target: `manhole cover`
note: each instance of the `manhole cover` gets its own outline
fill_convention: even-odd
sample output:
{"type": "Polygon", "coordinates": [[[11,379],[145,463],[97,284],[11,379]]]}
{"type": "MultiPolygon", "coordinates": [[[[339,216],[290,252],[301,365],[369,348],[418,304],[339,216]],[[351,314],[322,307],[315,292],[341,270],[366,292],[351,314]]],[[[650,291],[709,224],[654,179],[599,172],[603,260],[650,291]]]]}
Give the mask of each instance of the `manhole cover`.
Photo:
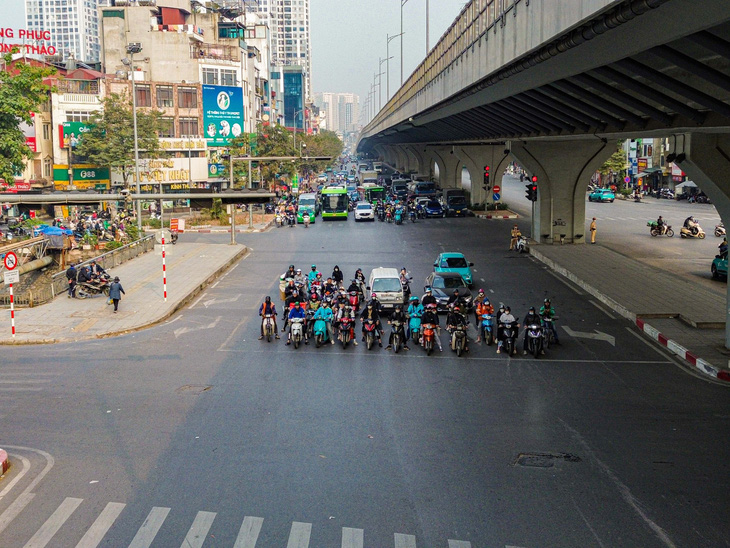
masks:
{"type": "Polygon", "coordinates": [[[176,393],[199,394],[203,393],[212,389],[212,386],[208,385],[184,385],[175,390],[176,393]]]}
{"type": "Polygon", "coordinates": [[[514,463],[514,465],[529,467],[549,468],[554,466],[555,461],[574,462],[581,462],[581,460],[578,456],[567,453],[543,453],[534,452],[530,453],[520,453],[514,463]]]}

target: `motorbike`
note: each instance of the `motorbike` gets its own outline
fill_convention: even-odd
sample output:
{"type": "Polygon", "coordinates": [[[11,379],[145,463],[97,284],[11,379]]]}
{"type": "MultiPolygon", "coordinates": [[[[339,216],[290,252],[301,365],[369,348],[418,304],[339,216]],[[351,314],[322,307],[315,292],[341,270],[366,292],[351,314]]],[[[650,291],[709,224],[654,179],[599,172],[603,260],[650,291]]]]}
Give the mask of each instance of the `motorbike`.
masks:
{"type": "Polygon", "coordinates": [[[291,340],[294,344],[294,348],[297,349],[301,343],[304,338],[304,318],[293,318],[290,320],[291,324],[291,332],[290,330],[291,340]]]}
{"type": "Polygon", "coordinates": [[[401,225],[402,223],[402,209],[400,208],[396,208],[395,213],[395,224],[397,225],[401,225]]]}
{"type": "Polygon", "coordinates": [[[379,207],[377,211],[378,211],[378,218],[380,222],[384,222],[385,220],[385,212],[384,208],[380,207],[379,207]]]}
{"type": "Polygon", "coordinates": [[[264,335],[267,339],[267,342],[271,342],[271,339],[274,334],[274,317],[270,314],[266,314],[264,317],[264,323],[263,327],[264,335]]]}
{"type": "Polygon", "coordinates": [[[523,236],[519,236],[515,245],[515,250],[519,253],[524,253],[528,251],[528,244],[527,239],[523,236]]]}
{"type": "Polygon", "coordinates": [[[410,209],[409,212],[409,218],[413,224],[414,223],[415,223],[417,218],[417,214],[415,210],[414,209],[410,209]]]}
{"type": "Polygon", "coordinates": [[[508,355],[516,354],[517,325],[517,317],[514,322],[509,322],[502,325],[502,333],[503,347],[508,355]]]}
{"type": "Polygon", "coordinates": [[[403,326],[402,322],[395,320],[389,322],[392,327],[392,346],[394,353],[398,353],[401,347],[404,342],[404,335],[403,326]]]}
{"type": "Polygon", "coordinates": [[[433,324],[427,323],[423,325],[423,339],[422,343],[427,355],[431,355],[434,349],[435,340],[436,332],[436,326],[433,324]]]}
{"type": "Polygon", "coordinates": [[[385,214],[386,222],[391,223],[393,219],[392,216],[392,214],[390,210],[387,210],[385,214]]]}
{"type": "Polygon", "coordinates": [[[311,309],[306,309],[306,339],[310,339],[314,338],[314,319],[313,319],[315,311],[311,309]]]}
{"type": "Polygon", "coordinates": [[[283,218],[281,214],[277,213],[275,219],[275,221],[277,228],[281,228],[283,225],[283,218]]]}
{"type": "Polygon", "coordinates": [[[663,226],[663,229],[660,229],[656,221],[647,221],[647,226],[649,227],[651,235],[655,237],[663,234],[669,237],[674,237],[674,232],[671,227],[672,226],[665,223],[663,226]]]}
{"type": "Polygon", "coordinates": [[[310,218],[309,214],[304,214],[303,217],[303,223],[305,228],[308,228],[310,223],[310,218]]]}
{"type": "Polygon", "coordinates": [[[452,328],[451,334],[451,349],[456,352],[457,356],[461,356],[464,351],[466,347],[466,325],[457,325],[452,328]]]}
{"type": "Polygon", "coordinates": [[[545,348],[549,348],[551,344],[555,345],[554,332],[554,321],[558,319],[555,317],[551,318],[547,316],[542,316],[541,320],[541,324],[543,328],[543,339],[545,348]]]}
{"type": "Polygon", "coordinates": [[[367,349],[369,350],[373,347],[376,337],[377,331],[376,327],[376,323],[372,320],[364,320],[363,324],[365,331],[365,340],[367,349]]]}
{"type": "Polygon", "coordinates": [[[103,294],[108,297],[111,283],[111,279],[108,274],[105,274],[93,280],[77,283],[76,296],[79,298],[85,298],[103,294]]]}
{"type": "Polygon", "coordinates": [[[532,354],[537,359],[539,355],[543,352],[544,332],[543,326],[537,323],[534,323],[526,326],[527,334],[527,338],[525,352],[532,354]]]}
{"type": "Polygon", "coordinates": [[[494,317],[490,314],[482,314],[481,319],[480,326],[482,338],[487,346],[491,345],[494,339],[492,321],[494,317]]]}
{"type": "Polygon", "coordinates": [[[288,212],[286,217],[288,226],[291,228],[295,226],[296,224],[296,217],[294,213],[292,212],[288,212]]]}
{"type": "Polygon", "coordinates": [[[693,238],[703,239],[707,236],[704,231],[698,223],[692,223],[687,227],[683,226],[680,231],[680,236],[683,238],[693,238]]]}
{"type": "Polygon", "coordinates": [[[352,336],[352,319],[346,316],[342,317],[339,322],[338,338],[342,344],[343,349],[347,348],[348,345],[351,340],[352,336]]]}
{"type": "Polygon", "coordinates": [[[409,329],[413,343],[417,345],[420,344],[420,337],[421,319],[421,315],[409,315],[409,329]]]}
{"type": "Polygon", "coordinates": [[[176,230],[172,231],[171,230],[171,235],[170,237],[172,246],[173,245],[175,245],[177,243],[178,239],[178,231],[176,230]]]}
{"type": "Polygon", "coordinates": [[[360,302],[359,293],[356,291],[351,291],[350,293],[349,291],[349,296],[348,300],[350,305],[357,314],[359,311],[360,302]]]}
{"type": "Polygon", "coordinates": [[[715,226],[714,235],[717,237],[721,237],[726,235],[726,231],[724,225],[725,224],[721,222],[721,223],[715,226]]]}
{"type": "Polygon", "coordinates": [[[329,341],[329,338],[327,326],[327,322],[320,318],[319,318],[314,321],[313,334],[315,339],[316,347],[319,348],[323,344],[329,341]]]}

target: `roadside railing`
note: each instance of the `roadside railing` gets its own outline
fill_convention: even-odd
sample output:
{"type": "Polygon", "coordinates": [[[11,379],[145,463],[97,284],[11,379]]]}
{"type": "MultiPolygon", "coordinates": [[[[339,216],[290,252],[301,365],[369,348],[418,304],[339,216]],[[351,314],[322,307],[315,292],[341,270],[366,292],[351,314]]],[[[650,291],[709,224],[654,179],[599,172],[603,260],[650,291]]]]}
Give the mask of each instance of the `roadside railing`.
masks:
{"type": "MultiPolygon", "coordinates": [[[[77,267],[89,264],[94,260],[106,270],[111,269],[121,264],[153,249],[155,244],[155,236],[151,235],[138,240],[78,264],[77,267]]],[[[59,272],[52,276],[51,282],[48,286],[15,293],[13,298],[15,307],[32,307],[41,305],[51,301],[58,295],[68,291],[68,281],[64,272],[59,272]]],[[[0,299],[0,307],[10,307],[10,295],[2,295],[0,299]]]]}

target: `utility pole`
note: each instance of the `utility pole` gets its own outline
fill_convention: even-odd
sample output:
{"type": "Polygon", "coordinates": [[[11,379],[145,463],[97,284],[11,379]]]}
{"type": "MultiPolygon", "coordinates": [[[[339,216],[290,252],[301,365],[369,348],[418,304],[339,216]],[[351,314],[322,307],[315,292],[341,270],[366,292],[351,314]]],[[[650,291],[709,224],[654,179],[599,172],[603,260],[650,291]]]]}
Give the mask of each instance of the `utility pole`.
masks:
{"type": "Polygon", "coordinates": [[[390,71],[389,70],[389,61],[392,57],[389,54],[389,45],[390,41],[402,35],[404,33],[400,33],[393,36],[386,34],[386,61],[387,61],[386,65],[387,79],[386,77],[387,84],[386,103],[390,98],[389,75],[390,71]]]}

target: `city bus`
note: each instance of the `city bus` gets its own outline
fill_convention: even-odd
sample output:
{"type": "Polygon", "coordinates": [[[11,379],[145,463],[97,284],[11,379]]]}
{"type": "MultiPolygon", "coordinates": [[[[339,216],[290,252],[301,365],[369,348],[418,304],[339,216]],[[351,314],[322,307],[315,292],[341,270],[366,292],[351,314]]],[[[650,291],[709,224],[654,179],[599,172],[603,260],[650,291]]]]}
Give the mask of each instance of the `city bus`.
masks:
{"type": "Polygon", "coordinates": [[[339,219],[348,220],[348,203],[349,201],[346,186],[331,186],[323,188],[321,192],[322,196],[322,219],[325,220],[339,219]]]}
{"type": "Polygon", "coordinates": [[[319,208],[317,207],[316,200],[316,195],[313,193],[304,193],[298,196],[297,217],[297,223],[303,223],[303,215],[304,211],[309,211],[310,223],[314,223],[319,208]]]}
{"type": "Polygon", "coordinates": [[[385,200],[386,196],[386,192],[384,187],[379,186],[369,186],[364,188],[365,198],[368,202],[373,203],[377,200],[385,200]]]}

